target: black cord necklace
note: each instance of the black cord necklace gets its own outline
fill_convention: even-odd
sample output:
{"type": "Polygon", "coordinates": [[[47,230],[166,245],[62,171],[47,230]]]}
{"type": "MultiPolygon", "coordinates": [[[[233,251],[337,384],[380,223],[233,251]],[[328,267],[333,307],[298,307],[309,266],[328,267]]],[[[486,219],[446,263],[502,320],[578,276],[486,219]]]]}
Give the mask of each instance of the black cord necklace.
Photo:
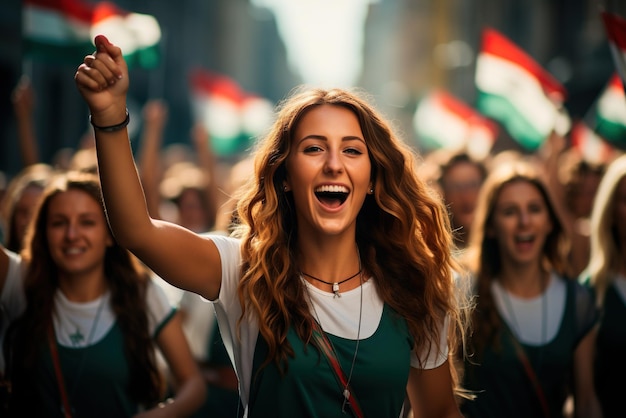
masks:
{"type": "MultiPolygon", "coordinates": [[[[361,265],[357,274],[351,277],[352,278],[360,274],[360,296],[359,315],[357,332],[355,348],[348,377],[342,394],[344,398],[342,405],[342,413],[345,413],[345,408],[349,401],[351,395],[349,389],[359,348],[363,308],[363,282],[364,284],[361,265]]],[[[324,332],[319,315],[311,297],[309,289],[305,287],[305,288],[309,303],[315,316],[314,319],[318,324],[320,329],[324,332]]],[[[339,355],[330,338],[328,340],[335,355],[338,359],[339,355]]],[[[336,291],[335,294],[339,296],[336,291]]],[[[359,258],[359,264],[360,262],[360,256],[359,258]]]]}
{"type": "Polygon", "coordinates": [[[362,270],[360,267],[359,269],[356,273],[349,277],[340,281],[328,282],[306,273],[301,271],[301,274],[315,280],[325,284],[330,285],[332,286],[332,290],[334,294],[334,297],[341,297],[341,294],[339,292],[339,285],[340,285],[356,277],[361,274],[362,270]]]}

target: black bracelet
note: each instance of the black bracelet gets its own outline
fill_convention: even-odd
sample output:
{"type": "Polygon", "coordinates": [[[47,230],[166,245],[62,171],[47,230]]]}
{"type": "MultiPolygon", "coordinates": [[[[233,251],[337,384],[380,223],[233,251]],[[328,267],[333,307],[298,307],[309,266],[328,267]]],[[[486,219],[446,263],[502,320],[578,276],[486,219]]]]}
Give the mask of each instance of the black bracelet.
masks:
{"type": "Polygon", "coordinates": [[[89,116],[89,120],[95,131],[108,132],[115,132],[125,128],[129,123],[130,121],[130,116],[127,108],[126,110],[126,116],[124,121],[119,124],[110,126],[103,126],[105,127],[95,125],[92,120],[92,116],[91,115],[89,116]]]}

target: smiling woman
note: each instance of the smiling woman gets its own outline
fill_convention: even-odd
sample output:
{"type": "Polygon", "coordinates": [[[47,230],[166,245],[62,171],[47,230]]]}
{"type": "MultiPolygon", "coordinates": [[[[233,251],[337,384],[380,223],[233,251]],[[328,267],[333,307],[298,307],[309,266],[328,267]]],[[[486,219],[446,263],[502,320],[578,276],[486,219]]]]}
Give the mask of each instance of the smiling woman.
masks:
{"type": "MultiPolygon", "coordinates": [[[[396,417],[409,408],[419,417],[461,417],[455,398],[456,371],[449,359],[457,347],[457,337],[463,338],[468,307],[452,273],[458,267],[451,255],[452,233],[443,202],[416,176],[413,153],[392,131],[389,125],[361,95],[340,89],[298,89],[280,105],[274,125],[254,150],[254,173],[238,195],[237,216],[239,223],[232,236],[198,234],[170,223],[149,218],[125,128],[111,132],[95,131],[100,173],[109,220],[116,238],[169,283],[197,293],[213,302],[223,340],[239,377],[239,392],[245,416],[308,417],[342,417],[350,411],[355,417],[396,417]]],[[[98,52],[80,65],[75,77],[79,89],[89,107],[95,124],[113,126],[125,117],[128,72],[120,49],[101,36],[96,38],[98,52]]]]}
{"type": "Polygon", "coordinates": [[[462,410],[467,418],[512,417],[562,417],[567,395],[574,395],[576,417],[601,417],[591,374],[595,334],[594,327],[597,316],[591,292],[564,274],[567,237],[540,170],[528,161],[513,161],[498,166],[490,172],[479,195],[468,248],[462,259],[475,276],[474,292],[479,296],[473,322],[475,328],[469,344],[475,357],[465,360],[465,388],[478,394],[475,399],[462,403],[462,410]]]}
{"type": "Polygon", "coordinates": [[[7,374],[13,386],[8,417],[37,416],[58,416],[51,411],[63,411],[64,418],[83,416],[102,417],[163,416],[159,402],[164,400],[164,378],[158,369],[155,347],[161,351],[177,382],[176,402],[168,404],[168,413],[190,414],[202,401],[205,392],[202,380],[183,334],[180,319],[162,291],[150,278],[134,257],[114,241],[107,224],[97,175],[71,172],[54,176],[45,189],[27,232],[22,256],[0,247],[0,302],[12,322],[6,335],[7,374]]]}

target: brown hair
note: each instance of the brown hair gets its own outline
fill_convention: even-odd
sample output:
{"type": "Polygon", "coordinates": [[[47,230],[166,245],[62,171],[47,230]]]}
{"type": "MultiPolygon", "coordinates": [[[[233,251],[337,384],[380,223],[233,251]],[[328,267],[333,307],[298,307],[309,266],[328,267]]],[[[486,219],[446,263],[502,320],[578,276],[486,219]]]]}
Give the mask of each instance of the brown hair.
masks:
{"type": "MultiPolygon", "coordinates": [[[[16,398],[28,402],[29,393],[18,394],[21,387],[28,391],[28,378],[32,373],[42,346],[45,346],[54,310],[54,296],[58,288],[58,272],[49,250],[46,229],[48,209],[51,201],[54,197],[70,189],[79,190],[89,195],[100,204],[105,214],[98,177],[92,173],[70,172],[55,177],[46,188],[36,212],[29,226],[22,256],[29,263],[24,282],[27,305],[26,312],[11,325],[5,346],[5,352],[10,352],[12,357],[11,373],[14,379],[16,398]]],[[[138,402],[153,406],[162,396],[163,381],[157,366],[153,342],[149,331],[146,298],[147,273],[131,253],[115,243],[106,250],[104,266],[104,272],[111,295],[110,303],[124,337],[125,351],[130,369],[130,396],[138,402]]]]}
{"type": "MultiPolygon", "coordinates": [[[[452,274],[456,264],[451,256],[452,238],[449,220],[442,200],[416,174],[414,152],[394,134],[389,126],[366,100],[357,94],[339,89],[298,90],[280,105],[275,124],[264,140],[257,145],[254,173],[238,200],[239,235],[243,238],[243,263],[239,294],[244,317],[247,305],[259,319],[260,333],[270,347],[267,362],[274,361],[280,366],[294,353],[287,340],[288,329],[292,326],[301,340],[310,341],[313,321],[306,303],[304,284],[298,279],[298,270],[295,260],[297,236],[296,210],[292,196],[281,191],[286,174],[285,161],[290,151],[295,130],[303,116],[310,110],[323,105],[341,106],[356,115],[369,150],[375,194],[367,197],[357,218],[356,240],[362,259],[363,268],[376,278],[377,290],[382,299],[406,320],[418,353],[427,348],[438,349],[440,326],[447,314],[451,319],[451,330],[463,329],[462,313],[457,304],[455,283],[452,274]]],[[[455,346],[452,342],[449,346],[452,351],[455,346]]]]}

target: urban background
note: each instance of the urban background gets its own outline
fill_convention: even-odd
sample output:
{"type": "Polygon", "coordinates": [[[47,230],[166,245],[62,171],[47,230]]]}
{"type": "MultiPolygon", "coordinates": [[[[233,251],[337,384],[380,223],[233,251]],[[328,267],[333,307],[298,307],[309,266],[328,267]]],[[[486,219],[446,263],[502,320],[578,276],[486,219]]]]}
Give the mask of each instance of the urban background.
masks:
{"type": "MultiPolygon", "coordinates": [[[[230,77],[244,90],[276,103],[300,83],[362,88],[371,94],[380,110],[393,119],[407,141],[419,149],[420,145],[411,122],[419,98],[432,86],[442,87],[471,105],[475,97],[474,69],[483,27],[491,27],[501,32],[526,51],[567,87],[568,97],[565,106],[573,118],[584,115],[615,70],[599,12],[605,7],[623,15],[626,8],[620,1],[562,0],[361,0],[115,0],[120,9],[155,16],[162,31],[160,64],[152,69],[132,69],[129,107],[134,118],[133,141],[140,136],[140,107],[150,99],[163,98],[170,107],[164,142],[169,143],[188,143],[194,119],[190,98],[189,75],[193,68],[204,68],[230,77]]],[[[41,159],[49,163],[60,149],[76,147],[88,127],[88,112],[74,85],[73,76],[82,56],[70,64],[25,57],[22,39],[24,3],[16,0],[4,0],[0,7],[0,170],[11,176],[21,168],[11,93],[24,73],[31,78],[36,97],[35,124],[41,159]]],[[[503,137],[493,147],[505,148],[514,145],[503,137]]]]}

